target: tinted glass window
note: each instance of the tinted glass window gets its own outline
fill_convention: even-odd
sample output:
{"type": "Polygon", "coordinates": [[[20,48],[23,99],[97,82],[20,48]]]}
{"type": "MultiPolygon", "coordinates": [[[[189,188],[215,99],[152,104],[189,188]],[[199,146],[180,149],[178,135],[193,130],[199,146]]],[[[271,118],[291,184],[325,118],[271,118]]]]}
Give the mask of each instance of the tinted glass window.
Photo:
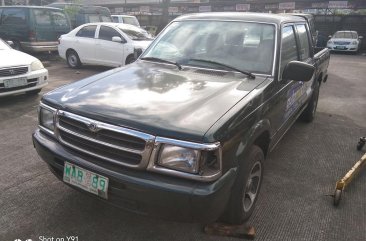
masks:
{"type": "Polygon", "coordinates": [[[119,22],[118,17],[114,16],[111,18],[113,18],[113,22],[119,23],[117,22],[119,22]]]}
{"type": "Polygon", "coordinates": [[[112,41],[112,37],[120,37],[122,38],[120,34],[115,30],[112,28],[104,26],[101,26],[99,33],[99,39],[105,40],[112,41]]]}
{"type": "Polygon", "coordinates": [[[88,22],[92,23],[96,22],[100,22],[100,18],[99,15],[95,14],[89,14],[87,15],[88,21],[88,22]]]}
{"type": "Polygon", "coordinates": [[[41,9],[34,9],[33,14],[34,12],[35,20],[37,25],[51,25],[51,20],[50,11],[41,9]]]}
{"type": "Polygon", "coordinates": [[[96,29],[96,25],[90,25],[92,26],[88,26],[84,27],[77,32],[76,36],[80,37],[93,38],[94,38],[96,29]]]}
{"type": "Polygon", "coordinates": [[[69,25],[66,17],[64,13],[60,12],[51,11],[51,15],[53,19],[55,25],[57,26],[68,27],[69,25]]]}
{"type": "Polygon", "coordinates": [[[298,60],[297,49],[295,36],[294,31],[292,26],[287,26],[283,28],[282,33],[282,37],[281,56],[281,64],[280,71],[281,75],[286,64],[293,60],[298,60]]]}
{"type": "Polygon", "coordinates": [[[306,26],[302,24],[303,25],[297,25],[296,27],[299,39],[300,44],[299,49],[300,56],[300,60],[305,60],[309,58],[310,56],[310,48],[308,34],[306,30],[306,26]]]}
{"type": "Polygon", "coordinates": [[[352,32],[338,32],[332,37],[335,38],[346,38],[357,39],[358,37],[356,33],[352,32]]]}
{"type": "Polygon", "coordinates": [[[26,24],[26,16],[25,9],[22,9],[18,8],[20,9],[4,9],[2,15],[2,24],[14,24],[21,25],[26,24]]]}
{"type": "Polygon", "coordinates": [[[138,21],[133,17],[123,17],[123,22],[127,24],[136,25],[134,26],[139,26],[138,21]]]}
{"type": "Polygon", "coordinates": [[[101,15],[101,21],[104,22],[112,22],[112,20],[109,16],[101,15]]]}
{"type": "Polygon", "coordinates": [[[229,66],[237,69],[256,73],[271,74],[273,65],[274,48],[275,38],[275,30],[274,26],[269,24],[238,22],[232,22],[228,25],[226,21],[207,20],[191,21],[173,22],[164,32],[153,46],[145,53],[143,57],[155,57],[180,63],[186,65],[194,66],[204,68],[226,70],[231,69],[224,66],[229,66]]]}

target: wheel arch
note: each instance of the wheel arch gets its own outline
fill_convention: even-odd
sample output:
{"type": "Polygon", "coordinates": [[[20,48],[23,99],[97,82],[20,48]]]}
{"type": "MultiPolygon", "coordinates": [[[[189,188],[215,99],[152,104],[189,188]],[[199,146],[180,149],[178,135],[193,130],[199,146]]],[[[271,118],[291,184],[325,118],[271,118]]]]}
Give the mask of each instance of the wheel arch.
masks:
{"type": "Polygon", "coordinates": [[[238,159],[242,159],[243,155],[245,155],[248,151],[252,145],[256,145],[261,148],[265,156],[265,158],[268,154],[270,149],[271,137],[271,128],[270,121],[267,119],[263,119],[258,122],[250,128],[246,135],[244,135],[239,144],[236,155],[238,159]]]}

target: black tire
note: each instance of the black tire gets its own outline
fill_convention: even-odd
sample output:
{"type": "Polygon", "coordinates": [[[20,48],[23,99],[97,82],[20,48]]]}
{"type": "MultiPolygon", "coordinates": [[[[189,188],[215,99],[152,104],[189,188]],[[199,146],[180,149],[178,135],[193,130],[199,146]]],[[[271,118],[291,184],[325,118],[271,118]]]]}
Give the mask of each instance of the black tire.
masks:
{"type": "Polygon", "coordinates": [[[42,89],[34,89],[36,90],[27,91],[26,94],[29,95],[36,95],[40,93],[42,89]]]}
{"type": "Polygon", "coordinates": [[[73,69],[80,68],[82,64],[81,63],[80,59],[77,53],[75,52],[77,51],[72,50],[68,50],[66,54],[67,63],[70,68],[75,68],[73,69]]]}
{"type": "Polygon", "coordinates": [[[263,176],[263,168],[264,154],[261,148],[253,144],[250,149],[242,163],[240,163],[239,170],[237,177],[234,183],[229,201],[225,212],[220,219],[222,221],[231,224],[241,224],[249,219],[251,215],[254,210],[262,182],[263,176]]]}
{"type": "Polygon", "coordinates": [[[316,81],[315,85],[314,90],[310,99],[308,105],[301,115],[300,118],[302,120],[309,123],[313,121],[315,117],[317,107],[319,96],[319,92],[320,86],[319,81],[316,81]]]}
{"type": "Polygon", "coordinates": [[[135,57],[133,56],[135,55],[130,55],[126,58],[125,65],[126,65],[130,64],[136,61],[135,57]]]}

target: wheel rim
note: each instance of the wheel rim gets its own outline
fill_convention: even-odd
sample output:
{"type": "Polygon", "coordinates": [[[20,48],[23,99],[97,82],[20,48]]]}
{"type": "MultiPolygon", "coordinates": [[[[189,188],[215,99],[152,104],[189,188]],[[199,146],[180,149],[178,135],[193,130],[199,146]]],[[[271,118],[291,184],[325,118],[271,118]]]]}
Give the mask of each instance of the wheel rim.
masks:
{"type": "Polygon", "coordinates": [[[70,54],[68,58],[68,60],[71,66],[74,66],[72,67],[76,66],[78,61],[76,56],[74,54],[70,54]]]}
{"type": "Polygon", "coordinates": [[[243,206],[244,211],[247,212],[250,210],[254,203],[258,194],[259,189],[261,180],[262,172],[262,166],[261,164],[258,160],[253,166],[250,173],[246,183],[243,198],[242,200],[243,206]]]}

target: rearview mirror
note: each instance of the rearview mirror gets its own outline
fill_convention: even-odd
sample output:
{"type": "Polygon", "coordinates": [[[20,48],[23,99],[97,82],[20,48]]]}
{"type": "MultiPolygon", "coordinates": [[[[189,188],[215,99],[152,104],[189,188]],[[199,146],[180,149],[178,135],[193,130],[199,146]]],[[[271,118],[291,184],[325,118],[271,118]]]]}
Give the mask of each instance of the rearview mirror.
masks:
{"type": "Polygon", "coordinates": [[[121,42],[123,42],[121,38],[122,37],[115,36],[113,38],[112,36],[112,41],[115,42],[123,43],[121,42]]]}
{"type": "Polygon", "coordinates": [[[309,64],[303,62],[295,61],[291,61],[285,66],[282,77],[283,79],[288,80],[301,81],[305,82],[310,81],[315,71],[315,67],[309,64]]]}

